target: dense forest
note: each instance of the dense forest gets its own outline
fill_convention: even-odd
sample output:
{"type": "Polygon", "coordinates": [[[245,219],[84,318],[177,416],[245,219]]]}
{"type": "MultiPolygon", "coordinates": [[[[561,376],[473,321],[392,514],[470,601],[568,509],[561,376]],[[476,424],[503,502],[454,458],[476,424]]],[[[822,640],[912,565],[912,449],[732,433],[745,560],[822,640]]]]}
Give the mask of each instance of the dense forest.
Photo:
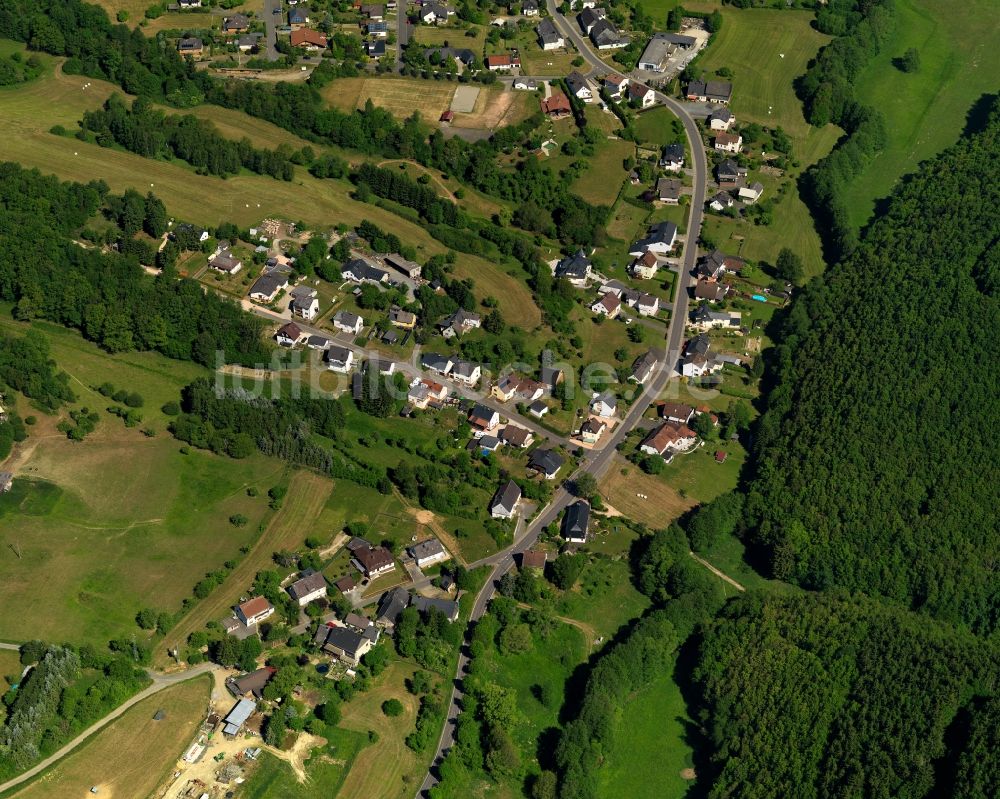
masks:
{"type": "Polygon", "coordinates": [[[870,226],[855,253],[807,288],[790,313],[779,336],[777,383],[758,431],[758,473],[746,503],[756,541],[765,548],[774,575],[813,588],[843,587],[883,595],[984,633],[996,630],[1000,619],[1000,581],[997,576],[1000,517],[996,486],[1000,455],[987,432],[1000,414],[1000,364],[997,359],[1000,298],[982,291],[976,281],[989,250],[1000,234],[1000,183],[986,166],[1000,157],[1000,108],[995,108],[984,129],[961,140],[896,189],[886,213],[870,226]]]}
{"type": "Polygon", "coordinates": [[[907,611],[866,599],[812,594],[789,598],[742,597],[729,603],[705,632],[694,680],[706,703],[703,717],[714,752],[709,798],[794,796],[803,799],[918,799],[929,796],[964,796],[985,799],[996,794],[983,789],[997,780],[995,752],[979,763],[996,731],[988,726],[996,721],[995,700],[984,705],[973,698],[996,688],[997,651],[981,641],[907,611]],[[972,725],[959,765],[961,788],[939,767],[952,762],[956,754],[951,749],[963,720],[972,725]]]}
{"type": "Polygon", "coordinates": [[[217,351],[224,351],[227,361],[250,365],[269,362],[269,354],[261,339],[262,323],[243,311],[236,304],[204,291],[192,280],[179,280],[169,268],[155,279],[144,273],[135,256],[103,251],[75,241],[76,233],[102,211],[126,227],[120,231],[122,246],[138,240],[129,235],[142,229],[145,214],[163,204],[148,202],[132,191],[122,198],[109,195],[107,186],[101,182],[65,183],[11,163],[0,163],[0,248],[6,254],[0,265],[0,299],[14,303],[14,315],[21,320],[45,319],[74,328],[109,351],[156,350],[170,357],[215,366],[217,351]]]}

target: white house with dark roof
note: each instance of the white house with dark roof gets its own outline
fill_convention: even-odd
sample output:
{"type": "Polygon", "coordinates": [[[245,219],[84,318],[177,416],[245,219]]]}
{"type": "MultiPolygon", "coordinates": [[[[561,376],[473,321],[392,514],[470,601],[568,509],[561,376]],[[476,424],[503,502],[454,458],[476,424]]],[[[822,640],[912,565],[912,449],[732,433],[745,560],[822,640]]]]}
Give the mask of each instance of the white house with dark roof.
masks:
{"type": "Polygon", "coordinates": [[[633,243],[630,247],[629,254],[634,257],[638,258],[648,251],[653,252],[658,255],[665,255],[672,250],[677,240],[678,228],[673,222],[663,221],[650,226],[646,238],[633,243]]]}
{"type": "Polygon", "coordinates": [[[338,311],[332,319],[335,329],[355,335],[359,335],[364,326],[364,321],[362,317],[353,313],[346,311],[338,311]]]}
{"type": "Polygon", "coordinates": [[[584,287],[590,275],[592,268],[592,262],[580,248],[574,254],[559,261],[555,268],[555,277],[564,278],[577,287],[584,287]]]}
{"type": "Polygon", "coordinates": [[[491,500],[489,507],[490,513],[493,518],[509,519],[515,515],[522,495],[520,487],[513,480],[509,480],[498,489],[491,500]]]}
{"type": "Polygon", "coordinates": [[[279,328],[275,335],[275,339],[278,344],[282,346],[291,347],[296,345],[305,338],[306,334],[293,322],[289,322],[279,328]]]}
{"type": "Polygon", "coordinates": [[[331,344],[325,351],[323,356],[329,370],[334,372],[346,374],[353,368],[354,358],[353,352],[349,348],[331,344]]]}
{"type": "Polygon", "coordinates": [[[589,83],[585,77],[577,71],[573,70],[566,78],[566,83],[570,93],[578,99],[586,103],[590,103],[594,102],[594,93],[589,83]]]}
{"type": "Polygon", "coordinates": [[[601,418],[609,418],[614,417],[617,411],[617,398],[609,391],[601,393],[595,393],[590,404],[590,412],[601,418]]]}
{"type": "Polygon", "coordinates": [[[536,33],[540,46],[543,51],[557,50],[565,46],[565,42],[564,38],[558,31],[550,18],[544,18],[540,22],[536,29],[536,33]]]}
{"type": "Polygon", "coordinates": [[[438,539],[432,537],[419,542],[409,547],[408,551],[418,568],[424,568],[450,559],[450,556],[438,539]]]}
{"type": "Polygon", "coordinates": [[[287,590],[292,599],[302,608],[313,601],[327,596],[327,581],[321,572],[314,572],[302,577],[289,585],[287,590]]]}

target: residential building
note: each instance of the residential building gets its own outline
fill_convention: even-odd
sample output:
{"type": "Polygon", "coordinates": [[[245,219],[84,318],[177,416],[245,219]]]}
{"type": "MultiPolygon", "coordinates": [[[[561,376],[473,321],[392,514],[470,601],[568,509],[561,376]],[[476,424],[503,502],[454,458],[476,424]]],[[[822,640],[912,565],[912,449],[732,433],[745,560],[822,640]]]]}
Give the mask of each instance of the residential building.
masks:
{"type": "Polygon", "coordinates": [[[366,543],[353,549],[351,563],[368,578],[372,579],[395,569],[395,562],[391,552],[383,546],[372,547],[366,543]]]}
{"type": "Polygon", "coordinates": [[[580,429],[580,437],[583,442],[593,444],[597,443],[607,428],[607,422],[601,419],[594,417],[589,417],[583,424],[580,429]]]}
{"type": "Polygon", "coordinates": [[[537,80],[522,77],[514,78],[513,85],[513,89],[517,90],[536,91],[540,84],[537,80]]]}
{"type": "Polygon", "coordinates": [[[601,418],[609,418],[614,417],[617,411],[617,398],[609,391],[601,393],[595,393],[590,404],[590,412],[601,418]]]}
{"type": "Polygon", "coordinates": [[[370,58],[376,59],[386,56],[386,41],[383,39],[375,39],[377,40],[365,42],[366,55],[370,58]]]}
{"type": "Polygon", "coordinates": [[[590,505],[586,501],[581,499],[568,506],[563,517],[562,530],[562,536],[568,543],[585,544],[589,534],[589,527],[590,505]]]}
{"type": "Polygon", "coordinates": [[[353,368],[354,355],[350,349],[341,346],[331,344],[324,352],[324,359],[327,364],[327,368],[331,371],[347,374],[353,368]]]}
{"type": "Polygon", "coordinates": [[[715,137],[713,147],[717,151],[732,153],[739,153],[742,149],[743,141],[741,135],[724,132],[719,132],[715,137]]]}
{"type": "Polygon", "coordinates": [[[451,378],[456,381],[473,388],[479,381],[481,377],[481,365],[472,362],[461,360],[455,363],[451,371],[451,378]]]}
{"type": "Polygon", "coordinates": [[[724,81],[710,81],[694,80],[689,83],[686,92],[687,99],[692,101],[711,102],[726,104],[730,102],[732,94],[732,84],[724,81]]]}
{"type": "Polygon", "coordinates": [[[604,9],[592,8],[585,8],[577,17],[577,21],[585,34],[589,35],[596,24],[605,18],[606,13],[604,9]]]}
{"type": "Polygon", "coordinates": [[[594,45],[600,50],[606,50],[624,48],[631,42],[627,37],[622,36],[614,25],[606,19],[601,19],[590,29],[589,36],[594,45]]]}
{"type": "Polygon", "coordinates": [[[742,314],[738,312],[721,312],[711,311],[707,305],[701,305],[691,312],[691,323],[701,331],[717,328],[733,328],[738,329],[741,325],[742,314]]]}
{"type": "Polygon", "coordinates": [[[301,47],[310,51],[318,51],[327,48],[327,37],[320,32],[310,28],[301,28],[296,30],[292,30],[290,37],[290,44],[294,47],[301,47]]]}
{"type": "Polygon", "coordinates": [[[375,267],[363,259],[355,258],[345,264],[341,271],[343,279],[353,282],[358,282],[387,283],[389,279],[389,273],[376,267],[375,267]]]}
{"type": "Polygon", "coordinates": [[[290,596],[301,608],[313,601],[327,596],[327,581],[321,572],[312,572],[293,582],[287,589],[290,596]]]}
{"type": "Polygon", "coordinates": [[[651,88],[635,82],[629,82],[627,96],[630,103],[644,109],[653,106],[655,102],[655,92],[651,88]]]}
{"type": "Polygon", "coordinates": [[[713,279],[717,280],[727,273],[739,273],[745,265],[745,260],[736,256],[728,256],[718,249],[700,260],[696,269],[696,275],[701,278],[713,279]]]}
{"type": "Polygon", "coordinates": [[[664,72],[668,58],[678,50],[687,50],[695,46],[698,42],[695,38],[672,33],[655,33],[647,44],[638,62],[638,68],[645,71],[664,72]]]}
{"type": "Polygon", "coordinates": [[[445,375],[449,374],[454,366],[454,360],[450,357],[432,353],[426,353],[421,356],[421,364],[422,368],[434,371],[440,374],[445,375]]]}
{"type": "Polygon", "coordinates": [[[424,50],[424,55],[430,62],[435,53],[439,61],[443,62],[448,58],[452,58],[462,65],[467,67],[472,64],[476,57],[476,55],[471,49],[444,46],[440,47],[428,48],[424,50]]]}
{"type": "Polygon", "coordinates": [[[716,167],[716,174],[717,180],[721,188],[732,188],[738,186],[742,180],[748,175],[748,168],[741,166],[731,159],[725,159],[716,167]]]}
{"type": "Polygon", "coordinates": [[[394,306],[389,313],[389,320],[392,325],[407,330],[411,330],[416,326],[417,318],[414,313],[400,309],[394,306]]]}
{"type": "Polygon", "coordinates": [[[759,200],[763,193],[764,188],[761,182],[755,182],[748,187],[740,187],[738,191],[738,198],[746,204],[750,205],[754,204],[759,200]]]}
{"type": "Polygon", "coordinates": [[[650,279],[654,278],[658,270],[659,265],[659,261],[655,252],[648,250],[631,264],[630,270],[633,278],[650,279]]]}
{"type": "Polygon", "coordinates": [[[423,5],[419,13],[419,18],[422,23],[427,24],[442,24],[447,22],[449,16],[455,12],[450,8],[434,2],[423,5]]]}
{"type": "Polygon", "coordinates": [[[660,302],[658,297],[647,293],[639,293],[635,301],[634,306],[637,312],[641,316],[652,316],[658,313],[660,309],[660,302]]]}
{"type": "Polygon", "coordinates": [[[688,341],[685,351],[684,360],[682,366],[682,374],[687,377],[701,377],[719,371],[723,368],[723,362],[717,359],[711,348],[711,340],[703,333],[688,341]]]}
{"type": "Polygon", "coordinates": [[[241,731],[247,720],[253,715],[256,710],[256,701],[248,699],[240,699],[227,714],[222,721],[223,725],[223,735],[230,738],[236,737],[241,731]]]}
{"type": "Polygon", "coordinates": [[[190,56],[196,60],[201,58],[203,51],[203,42],[200,38],[194,37],[186,37],[179,40],[177,46],[178,52],[183,56],[190,56]]]}
{"type": "Polygon", "coordinates": [[[603,87],[613,99],[620,99],[624,91],[628,88],[629,80],[625,77],[617,73],[610,73],[603,78],[603,87]]]}
{"type": "Polygon", "coordinates": [[[656,186],[656,195],[658,200],[667,204],[676,205],[678,204],[683,185],[680,179],[672,178],[658,178],[656,186]]]}
{"type": "Polygon", "coordinates": [[[617,317],[620,311],[621,301],[613,293],[609,292],[601,296],[590,306],[590,310],[597,315],[602,315],[611,318],[617,317]]]}
{"type": "Polygon", "coordinates": [[[673,171],[678,171],[683,168],[685,161],[685,149],[683,143],[673,143],[665,146],[659,163],[660,167],[666,170],[673,171]]]}
{"type": "Polygon", "coordinates": [[[522,495],[520,487],[513,480],[509,480],[497,490],[490,502],[489,509],[492,518],[508,519],[514,516],[522,495]]]}
{"type": "Polygon", "coordinates": [[[521,449],[525,449],[529,447],[533,441],[533,433],[528,429],[511,424],[507,424],[500,433],[500,439],[509,446],[521,449]]]}
{"type": "Polygon", "coordinates": [[[481,326],[481,315],[460,308],[451,316],[438,325],[442,335],[446,338],[450,338],[463,335],[474,329],[479,329],[481,326]]]}
{"type": "Polygon", "coordinates": [[[339,311],[334,315],[332,320],[335,328],[340,331],[354,335],[359,335],[364,327],[364,319],[360,316],[347,311],[339,311]]]}
{"type": "Polygon", "coordinates": [[[411,597],[406,589],[398,587],[383,594],[379,601],[376,617],[376,624],[388,628],[392,628],[398,619],[400,613],[409,606],[411,597]]]}
{"type": "Polygon", "coordinates": [[[555,277],[560,278],[565,278],[572,284],[579,287],[585,286],[592,269],[592,261],[585,255],[584,250],[580,249],[570,257],[562,259],[558,262],[555,269],[555,277]]]}
{"type": "Polygon", "coordinates": [[[418,568],[424,568],[447,560],[451,557],[438,539],[432,537],[419,542],[409,547],[408,551],[418,568]]]}
{"type": "Polygon", "coordinates": [[[592,103],[594,100],[594,94],[586,78],[577,71],[573,70],[566,78],[566,83],[569,90],[576,98],[586,103],[592,103]]]}
{"type": "Polygon", "coordinates": [[[528,17],[539,15],[539,5],[538,0],[522,0],[521,9],[522,15],[528,17]]]}
{"type": "Polygon", "coordinates": [[[551,449],[536,449],[530,456],[527,468],[541,474],[548,480],[554,479],[564,463],[564,458],[555,451],[551,449]]]}
{"type": "Polygon", "coordinates": [[[682,451],[691,447],[697,440],[696,434],[685,425],[667,421],[651,432],[641,443],[639,448],[642,453],[663,457],[669,451],[682,451]]]}
{"type": "Polygon", "coordinates": [[[309,9],[305,7],[297,7],[291,9],[288,14],[289,25],[293,32],[304,27],[309,24],[310,20],[309,13],[309,9]]]}
{"type": "Polygon", "coordinates": [[[735,203],[733,197],[727,192],[721,191],[713,196],[708,203],[710,208],[715,211],[720,212],[732,207],[735,203]]]}
{"type": "Polygon", "coordinates": [[[328,338],[318,335],[309,335],[305,344],[311,349],[320,350],[325,350],[330,346],[331,342],[328,338]]]}
{"type": "MultiPolygon", "coordinates": [[[[543,362],[540,371],[540,381],[545,385],[547,390],[551,392],[555,387],[564,381],[565,377],[563,370],[547,362],[543,362]]],[[[550,353],[545,354],[550,355],[550,353]]]]}
{"type": "Polygon", "coordinates": [[[365,654],[374,647],[380,636],[380,630],[375,627],[370,627],[360,632],[345,625],[328,622],[317,630],[314,640],[322,650],[348,665],[354,667],[358,665],[365,654]]]}
{"type": "Polygon", "coordinates": [[[543,51],[557,50],[565,46],[564,37],[559,33],[551,19],[546,17],[542,19],[536,29],[536,33],[540,46],[543,51]]]}
{"type": "Polygon", "coordinates": [[[528,413],[536,418],[540,419],[549,412],[549,408],[542,400],[538,400],[528,405],[528,413]]]}
{"type": "Polygon", "coordinates": [[[237,40],[237,48],[244,53],[256,51],[260,34],[256,33],[240,35],[237,40]]]}
{"type": "Polygon", "coordinates": [[[303,339],[305,335],[301,329],[293,322],[289,322],[279,328],[275,335],[275,339],[279,345],[289,347],[297,345],[303,339]]]}
{"type": "Polygon", "coordinates": [[[696,413],[693,407],[685,404],[672,402],[664,402],[659,409],[660,416],[667,421],[680,425],[687,425],[696,413]]]}
{"type": "Polygon", "coordinates": [[[379,21],[383,21],[385,14],[385,6],[381,4],[362,4],[360,8],[360,14],[370,20],[379,21]]]}
{"type": "Polygon", "coordinates": [[[543,550],[527,550],[521,554],[521,560],[520,569],[544,570],[547,560],[547,552],[543,550]]]}
{"type": "Polygon", "coordinates": [[[227,34],[234,33],[242,33],[249,30],[249,18],[243,14],[239,13],[223,18],[222,27],[222,31],[227,34]]]}
{"type": "Polygon", "coordinates": [[[633,243],[630,247],[629,254],[634,257],[641,257],[646,251],[651,251],[658,255],[667,255],[673,248],[677,239],[678,228],[673,222],[665,221],[654,224],[649,228],[646,238],[633,243]]]}
{"type": "Polygon", "coordinates": [[[721,283],[715,280],[700,278],[697,283],[694,290],[694,298],[700,300],[706,300],[710,302],[717,302],[725,298],[729,288],[728,284],[721,283]]]}
{"type": "Polygon", "coordinates": [[[237,619],[244,625],[248,627],[256,625],[265,620],[273,614],[275,610],[265,597],[259,596],[243,602],[237,606],[235,610],[237,619]]]}
{"type": "Polygon", "coordinates": [[[639,383],[641,385],[646,383],[652,376],[659,361],[658,357],[653,350],[649,351],[635,360],[630,373],[629,380],[639,383]]]}
{"type": "Polygon", "coordinates": [[[310,321],[314,320],[318,314],[320,305],[317,296],[293,296],[292,300],[289,307],[294,316],[310,321]]]}
{"type": "Polygon", "coordinates": [[[499,426],[500,420],[500,416],[498,412],[481,404],[476,403],[469,413],[468,420],[473,429],[481,434],[491,432],[499,426]]]}
{"type": "Polygon", "coordinates": [[[549,117],[555,119],[560,119],[568,117],[572,114],[572,106],[567,96],[562,91],[554,90],[549,97],[540,101],[541,109],[544,114],[549,117]]]}
{"type": "Polygon", "coordinates": [[[735,119],[731,111],[726,107],[721,107],[712,111],[707,120],[710,130],[717,131],[728,131],[735,119]]]}
{"type": "Polygon", "coordinates": [[[451,623],[458,619],[460,608],[459,603],[452,600],[425,597],[417,595],[410,597],[409,602],[410,606],[415,608],[422,614],[426,614],[433,610],[438,612],[445,616],[451,623]]]}
{"type": "Polygon", "coordinates": [[[252,301],[263,304],[269,304],[275,300],[281,291],[287,287],[288,283],[288,279],[285,275],[278,273],[273,272],[261,275],[252,285],[249,291],[249,297],[252,301]]]}

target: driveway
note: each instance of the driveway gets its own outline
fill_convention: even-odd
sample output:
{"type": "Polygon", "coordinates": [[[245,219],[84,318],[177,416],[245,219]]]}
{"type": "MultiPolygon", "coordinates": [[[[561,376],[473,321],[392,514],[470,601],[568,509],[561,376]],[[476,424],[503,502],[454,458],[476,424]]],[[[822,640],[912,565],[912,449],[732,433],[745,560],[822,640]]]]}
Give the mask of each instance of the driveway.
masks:
{"type": "Polygon", "coordinates": [[[276,47],[278,25],[284,23],[284,9],[282,0],[264,0],[263,9],[263,15],[266,31],[265,37],[266,41],[265,55],[268,61],[275,61],[281,56],[276,47]]]}

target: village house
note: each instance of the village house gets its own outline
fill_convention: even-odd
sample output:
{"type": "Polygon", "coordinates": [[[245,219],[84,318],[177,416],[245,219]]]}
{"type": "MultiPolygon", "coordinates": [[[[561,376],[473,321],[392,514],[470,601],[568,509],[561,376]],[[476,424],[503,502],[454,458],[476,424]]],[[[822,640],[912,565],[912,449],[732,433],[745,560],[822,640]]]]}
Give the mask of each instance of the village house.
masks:
{"type": "Polygon", "coordinates": [[[290,596],[300,607],[304,607],[314,600],[327,597],[327,581],[321,572],[312,572],[293,582],[287,589],[290,596]]]}
{"type": "Polygon", "coordinates": [[[590,404],[590,412],[601,418],[610,418],[614,417],[617,411],[617,399],[610,391],[600,393],[595,393],[590,404]]]}
{"type": "Polygon", "coordinates": [[[511,519],[515,514],[522,495],[520,487],[513,480],[509,480],[497,490],[490,502],[489,509],[491,517],[497,519],[511,519]]]}
{"type": "Polygon", "coordinates": [[[570,92],[578,99],[586,103],[592,103],[594,100],[594,94],[586,78],[575,70],[567,76],[565,81],[570,92]]]}
{"type": "Polygon", "coordinates": [[[601,419],[594,417],[589,417],[583,424],[580,429],[580,437],[582,441],[589,444],[596,444],[607,429],[607,422],[601,419]]]}
{"type": "Polygon", "coordinates": [[[356,258],[347,262],[341,270],[342,279],[352,282],[356,282],[387,283],[389,279],[389,273],[376,267],[362,259],[356,258]]]}
{"type": "Polygon", "coordinates": [[[237,48],[242,53],[246,53],[256,51],[260,34],[256,33],[240,35],[237,39],[237,48]]]}
{"type": "Polygon", "coordinates": [[[468,421],[476,433],[480,435],[494,431],[500,425],[500,416],[498,412],[481,404],[476,403],[468,414],[468,421]]]}
{"type": "Polygon", "coordinates": [[[312,52],[323,50],[327,47],[327,40],[326,36],[319,32],[310,28],[302,28],[297,30],[292,31],[290,37],[290,44],[294,47],[301,47],[312,52]]]}
{"type": "Polygon", "coordinates": [[[627,89],[629,82],[627,78],[617,73],[610,73],[603,78],[603,88],[613,99],[617,100],[621,98],[623,92],[627,89]]]}
{"type": "Polygon", "coordinates": [[[738,312],[718,312],[710,310],[706,305],[702,305],[691,312],[691,323],[698,329],[703,331],[718,328],[728,328],[739,329],[741,325],[742,314],[738,312]]]}
{"type": "Polygon", "coordinates": [[[337,330],[354,335],[359,335],[363,328],[365,323],[363,317],[347,311],[339,311],[332,317],[333,325],[337,330]]]}
{"type": "Polygon", "coordinates": [[[546,387],[538,381],[512,372],[501,378],[493,387],[491,392],[493,396],[503,402],[514,401],[529,403],[543,396],[546,387]]]}
{"type": "Polygon", "coordinates": [[[522,77],[518,77],[514,79],[512,86],[514,90],[536,91],[540,84],[537,80],[522,77]]]}
{"type": "Polygon", "coordinates": [[[729,104],[732,94],[732,84],[724,81],[712,81],[694,80],[689,83],[686,92],[687,99],[692,101],[709,102],[729,104]]]}
{"type": "Polygon", "coordinates": [[[289,322],[279,328],[275,335],[276,342],[281,346],[290,347],[297,345],[305,336],[304,332],[293,322],[289,322]]]}
{"type": "Polygon", "coordinates": [[[706,300],[710,302],[718,302],[725,298],[729,288],[728,284],[721,283],[715,280],[704,278],[700,278],[697,283],[694,290],[694,298],[700,300],[706,300]]]}
{"type": "Polygon", "coordinates": [[[201,58],[204,48],[202,39],[195,37],[187,37],[179,39],[177,46],[178,52],[183,56],[191,56],[195,61],[201,58]]]}
{"type": "Polygon", "coordinates": [[[391,552],[383,546],[372,547],[366,542],[351,550],[351,564],[369,579],[373,579],[383,574],[393,571],[395,567],[395,562],[391,552]]]}
{"type": "Polygon", "coordinates": [[[454,314],[440,323],[439,328],[443,337],[450,338],[463,335],[474,329],[479,329],[481,326],[481,315],[459,308],[454,314]]]}
{"type": "Polygon", "coordinates": [[[728,131],[736,118],[727,107],[721,107],[712,111],[707,119],[710,131],[728,131]]]}
{"type": "Polygon", "coordinates": [[[549,408],[547,404],[541,400],[537,400],[528,406],[528,413],[536,418],[541,419],[549,412],[549,408]]]}
{"type": "Polygon", "coordinates": [[[534,435],[530,430],[513,424],[507,424],[500,433],[500,438],[506,445],[520,449],[527,449],[533,442],[534,435]]]}
{"type": "Polygon", "coordinates": [[[324,351],[324,359],[327,364],[327,368],[331,371],[345,374],[351,371],[353,366],[354,356],[353,352],[349,349],[338,345],[331,345],[324,351]]]}
{"type": "Polygon", "coordinates": [[[247,627],[256,625],[270,617],[275,612],[274,608],[266,598],[259,596],[243,602],[235,608],[236,617],[241,623],[247,627]]]}
{"type": "Polygon", "coordinates": [[[376,59],[386,56],[386,41],[383,39],[375,39],[377,40],[365,42],[365,51],[369,58],[376,59]]]}
{"type": "Polygon", "coordinates": [[[670,171],[678,171],[683,168],[685,161],[685,152],[684,145],[680,143],[673,143],[665,146],[659,162],[659,166],[664,169],[670,171]]]}
{"type": "Polygon", "coordinates": [[[592,269],[592,262],[585,254],[583,250],[579,248],[574,255],[563,259],[558,262],[555,269],[555,277],[564,278],[577,287],[584,287],[592,269]]]}
{"type": "Polygon", "coordinates": [[[581,499],[568,506],[565,512],[562,525],[562,536],[568,543],[585,544],[588,538],[589,529],[590,506],[586,501],[581,499]]]}
{"type": "Polygon", "coordinates": [[[682,375],[688,377],[700,377],[720,371],[723,367],[723,362],[717,359],[711,347],[711,340],[703,333],[690,340],[687,344],[682,367],[682,375]]]}
{"type": "Polygon", "coordinates": [[[326,337],[318,335],[309,335],[306,342],[307,346],[311,349],[320,350],[324,350],[328,348],[332,342],[326,337]]]}
{"type": "Polygon", "coordinates": [[[548,480],[554,479],[564,464],[564,458],[552,449],[535,449],[530,456],[527,468],[542,475],[548,480]]]}
{"type": "Polygon", "coordinates": [[[660,302],[658,297],[647,293],[640,292],[637,295],[633,306],[640,316],[654,316],[660,311],[660,302]]]}
{"type": "Polygon", "coordinates": [[[659,361],[657,356],[653,350],[649,350],[643,355],[636,359],[634,362],[628,379],[641,385],[646,383],[652,376],[659,361]]]}
{"type": "Polygon", "coordinates": [[[460,360],[455,363],[451,371],[450,375],[452,379],[469,387],[474,387],[479,381],[481,377],[481,365],[470,361],[460,360]]]}
{"type": "Polygon", "coordinates": [[[541,109],[544,114],[553,119],[560,119],[568,117],[572,114],[572,106],[567,96],[561,91],[555,90],[549,97],[540,101],[541,109]]]}
{"type": "Polygon", "coordinates": [[[290,9],[288,16],[288,22],[293,32],[302,28],[310,23],[309,9],[303,6],[290,9]]]}
{"type": "Polygon", "coordinates": [[[665,420],[680,425],[687,425],[696,413],[693,407],[685,404],[673,402],[663,402],[659,408],[659,414],[665,420]]]}
{"type": "Polygon", "coordinates": [[[719,250],[715,250],[700,260],[696,269],[696,273],[699,278],[705,278],[717,280],[728,273],[740,273],[745,265],[745,260],[736,256],[729,256],[719,250]]]}
{"type": "Polygon", "coordinates": [[[521,554],[520,568],[523,570],[529,569],[534,570],[544,570],[547,560],[547,552],[544,550],[536,550],[532,549],[526,551],[521,554]]]}
{"type": "Polygon", "coordinates": [[[454,10],[446,6],[434,2],[423,5],[418,15],[421,22],[425,24],[443,24],[447,22],[449,16],[455,13],[454,10]]]}
{"type": "Polygon", "coordinates": [[[581,28],[585,34],[589,35],[591,31],[597,23],[605,18],[606,13],[603,9],[599,9],[594,7],[586,8],[577,16],[577,20],[581,28]]]}
{"type": "Polygon", "coordinates": [[[680,179],[666,177],[657,179],[656,190],[656,195],[658,200],[667,204],[674,205],[678,204],[683,185],[680,179]]]}
{"type": "Polygon", "coordinates": [[[600,50],[606,50],[623,48],[628,46],[630,42],[629,38],[621,35],[617,28],[609,21],[605,18],[600,20],[593,26],[589,32],[589,37],[595,46],[600,50]]]}
{"type": "Polygon", "coordinates": [[[630,82],[628,86],[627,98],[629,102],[636,105],[641,108],[648,108],[654,105],[655,101],[655,92],[650,88],[635,82],[630,82]]]}
{"type": "Polygon", "coordinates": [[[536,33],[540,47],[544,51],[556,50],[565,46],[564,37],[559,33],[551,19],[547,18],[541,20],[536,29],[536,33]]]}
{"type": "Polygon", "coordinates": [[[399,328],[407,330],[411,330],[416,326],[417,318],[414,313],[400,309],[397,307],[392,307],[389,313],[389,320],[392,325],[399,328]]]}
{"type": "Polygon", "coordinates": [[[633,243],[630,247],[629,254],[634,257],[641,257],[646,251],[651,251],[658,255],[666,255],[672,250],[676,242],[678,230],[675,223],[668,221],[664,221],[652,225],[649,229],[646,238],[633,243]]]}
{"type": "Polygon", "coordinates": [[[385,14],[385,6],[382,4],[362,4],[360,8],[360,12],[362,16],[370,20],[379,21],[383,21],[385,14]]]}
{"type": "Polygon", "coordinates": [[[717,212],[721,212],[734,206],[735,202],[732,196],[728,192],[720,191],[710,199],[708,204],[711,209],[717,212]]]}
{"type": "Polygon", "coordinates": [[[293,316],[294,316],[310,321],[314,320],[318,314],[320,305],[315,291],[303,286],[292,289],[290,293],[292,297],[289,307],[293,316]]]}
{"type": "Polygon", "coordinates": [[[620,311],[621,305],[621,301],[613,293],[609,292],[604,294],[591,304],[590,310],[597,315],[602,315],[612,319],[617,317],[620,311]]]}
{"type": "Polygon", "coordinates": [[[647,436],[640,445],[639,450],[646,454],[663,457],[669,451],[683,451],[691,447],[697,440],[696,434],[685,425],[668,421],[659,426],[647,436]]]}
{"type": "Polygon", "coordinates": [[[732,159],[727,158],[720,163],[716,169],[716,177],[719,184],[720,188],[734,188],[741,184],[742,180],[748,175],[748,168],[740,165],[732,159]]]}
{"type": "Polygon", "coordinates": [[[538,16],[540,12],[538,0],[522,0],[521,10],[522,15],[526,17],[538,16]]]}
{"type": "Polygon", "coordinates": [[[442,375],[448,375],[454,367],[454,360],[449,356],[444,356],[433,353],[426,353],[421,356],[421,366],[425,369],[436,372],[442,375]]]}
{"type": "Polygon", "coordinates": [[[275,300],[282,290],[288,286],[288,279],[284,274],[273,272],[260,276],[252,285],[249,291],[249,298],[253,301],[262,304],[269,304],[275,300]]]}
{"type": "Polygon", "coordinates": [[[438,539],[432,537],[419,542],[409,547],[408,551],[418,568],[424,568],[447,560],[451,557],[438,539]]]}
{"type": "Polygon", "coordinates": [[[242,33],[248,31],[250,23],[249,18],[243,14],[239,13],[223,18],[222,27],[223,33],[229,34],[242,33]]]}
{"type": "Polygon", "coordinates": [[[763,193],[764,189],[763,185],[759,182],[755,182],[747,187],[740,187],[738,191],[738,198],[747,205],[755,204],[759,200],[763,193]]]}
{"type": "Polygon", "coordinates": [[[633,278],[644,279],[651,279],[656,276],[659,266],[659,260],[654,251],[648,250],[633,261],[630,267],[630,272],[633,278]]]}
{"type": "Polygon", "coordinates": [[[352,667],[356,667],[364,656],[375,646],[380,636],[380,630],[374,626],[360,632],[345,625],[329,622],[320,626],[315,635],[314,641],[325,652],[352,667]]]}
{"type": "Polygon", "coordinates": [[[741,134],[734,134],[726,132],[719,132],[714,139],[714,150],[729,153],[741,153],[743,142],[741,134]]]}

